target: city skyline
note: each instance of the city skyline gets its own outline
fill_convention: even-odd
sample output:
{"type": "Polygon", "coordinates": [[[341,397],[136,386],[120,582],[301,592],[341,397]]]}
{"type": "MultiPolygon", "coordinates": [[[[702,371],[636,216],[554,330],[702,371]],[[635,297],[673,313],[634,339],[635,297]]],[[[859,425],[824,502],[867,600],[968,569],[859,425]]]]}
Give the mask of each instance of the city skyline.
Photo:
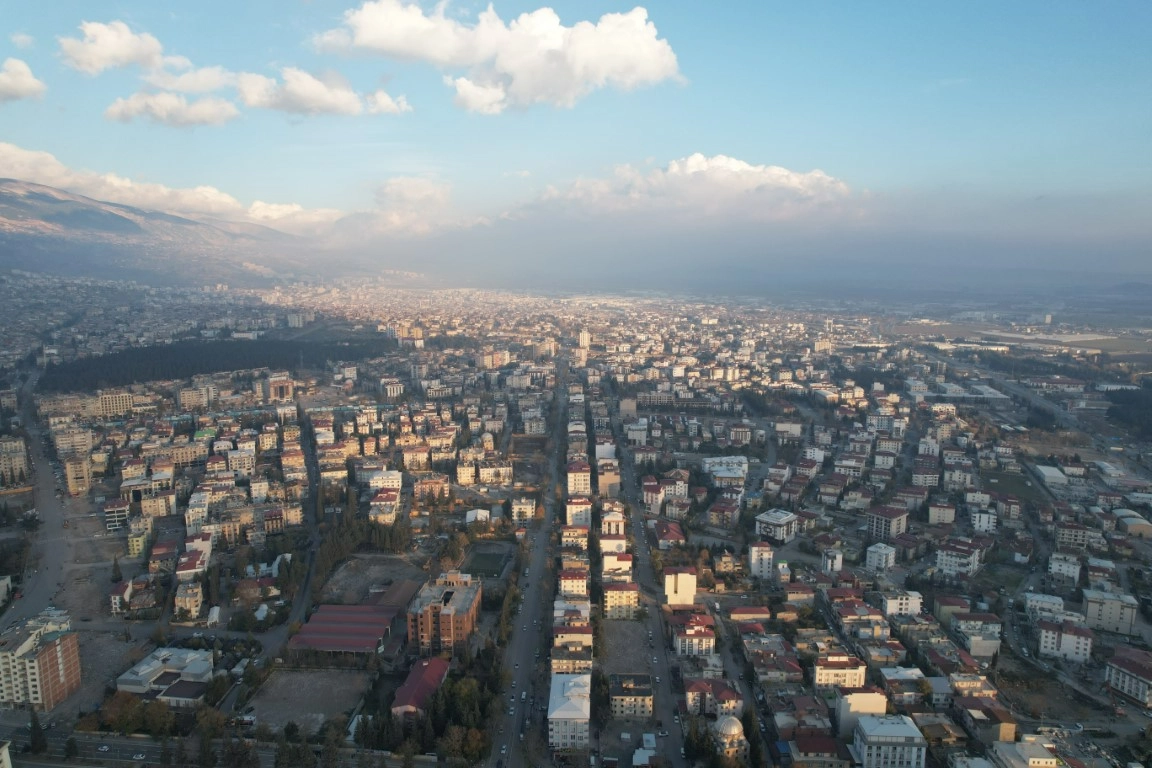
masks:
{"type": "Polygon", "coordinates": [[[454,3],[437,6],[375,0],[361,3],[302,3],[286,6],[255,5],[169,10],[135,2],[109,7],[12,8],[0,33],[0,175],[48,185],[100,199],[191,216],[268,225],[353,254],[371,253],[389,269],[426,261],[446,271],[476,261],[511,272],[538,269],[541,254],[557,263],[586,254],[637,275],[657,262],[687,269],[701,260],[737,270],[819,260],[833,267],[931,269],[961,261],[976,267],[1079,269],[1119,274],[1147,273],[1149,187],[1147,50],[1139,38],[1150,10],[1136,2],[1091,9],[1071,4],[974,5],[884,13],[843,4],[816,9],[738,3],[704,13],[675,4],[454,3]]]}

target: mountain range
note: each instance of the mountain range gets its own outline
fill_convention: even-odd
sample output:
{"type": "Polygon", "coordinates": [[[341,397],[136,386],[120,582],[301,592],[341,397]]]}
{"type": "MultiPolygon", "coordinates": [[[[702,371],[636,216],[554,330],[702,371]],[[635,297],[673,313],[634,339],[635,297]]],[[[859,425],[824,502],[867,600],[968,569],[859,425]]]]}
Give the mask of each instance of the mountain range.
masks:
{"type": "Polygon", "coordinates": [[[115,279],[139,279],[150,283],[265,282],[273,276],[294,277],[304,268],[307,243],[300,238],[262,225],[206,219],[198,220],[162,212],[102,201],[43,185],[12,179],[0,179],[0,266],[66,275],[115,279]]]}

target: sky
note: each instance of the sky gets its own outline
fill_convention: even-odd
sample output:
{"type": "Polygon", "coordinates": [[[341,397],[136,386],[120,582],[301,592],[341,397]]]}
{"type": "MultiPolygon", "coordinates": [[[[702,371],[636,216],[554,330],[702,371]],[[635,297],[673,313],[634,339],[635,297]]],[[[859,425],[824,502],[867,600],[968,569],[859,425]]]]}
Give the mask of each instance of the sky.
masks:
{"type": "Polygon", "coordinates": [[[703,263],[762,273],[823,263],[849,269],[953,268],[960,263],[1152,274],[1152,44],[1152,3],[1051,2],[890,3],[698,2],[450,2],[289,0],[177,3],[56,0],[51,3],[8,3],[0,17],[0,174],[110,200],[187,215],[261,223],[333,246],[387,253],[392,260],[490,264],[548,274],[548,264],[588,257],[598,266],[630,267],[636,276],[660,263],[691,271],[703,263]]]}

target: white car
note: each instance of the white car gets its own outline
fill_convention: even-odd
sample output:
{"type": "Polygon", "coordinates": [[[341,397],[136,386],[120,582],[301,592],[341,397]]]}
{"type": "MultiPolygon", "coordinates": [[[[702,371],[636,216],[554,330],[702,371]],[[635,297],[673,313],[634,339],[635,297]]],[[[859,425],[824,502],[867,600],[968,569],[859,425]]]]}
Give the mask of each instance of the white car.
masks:
{"type": "Polygon", "coordinates": [[[98,752],[105,753],[109,752],[110,748],[108,745],[100,745],[97,749],[98,752]]]}
{"type": "Polygon", "coordinates": [[[141,761],[146,759],[146,755],[143,753],[138,753],[133,755],[133,760],[141,761]]]}

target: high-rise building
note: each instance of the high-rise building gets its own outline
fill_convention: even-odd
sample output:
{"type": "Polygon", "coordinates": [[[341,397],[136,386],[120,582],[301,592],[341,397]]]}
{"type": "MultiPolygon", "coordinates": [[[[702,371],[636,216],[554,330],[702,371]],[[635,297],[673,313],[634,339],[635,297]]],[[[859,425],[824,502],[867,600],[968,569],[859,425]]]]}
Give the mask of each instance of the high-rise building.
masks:
{"type": "Polygon", "coordinates": [[[423,655],[436,654],[444,652],[451,653],[457,644],[466,642],[475,627],[481,604],[481,585],[479,581],[474,581],[471,575],[452,571],[423,586],[408,609],[408,641],[423,655]]]}
{"type": "Polygon", "coordinates": [[[0,639],[0,706],[11,708],[26,706],[38,711],[50,711],[79,688],[81,680],[79,649],[76,633],[72,631],[68,614],[62,611],[49,609],[37,616],[26,620],[0,639]]]}

